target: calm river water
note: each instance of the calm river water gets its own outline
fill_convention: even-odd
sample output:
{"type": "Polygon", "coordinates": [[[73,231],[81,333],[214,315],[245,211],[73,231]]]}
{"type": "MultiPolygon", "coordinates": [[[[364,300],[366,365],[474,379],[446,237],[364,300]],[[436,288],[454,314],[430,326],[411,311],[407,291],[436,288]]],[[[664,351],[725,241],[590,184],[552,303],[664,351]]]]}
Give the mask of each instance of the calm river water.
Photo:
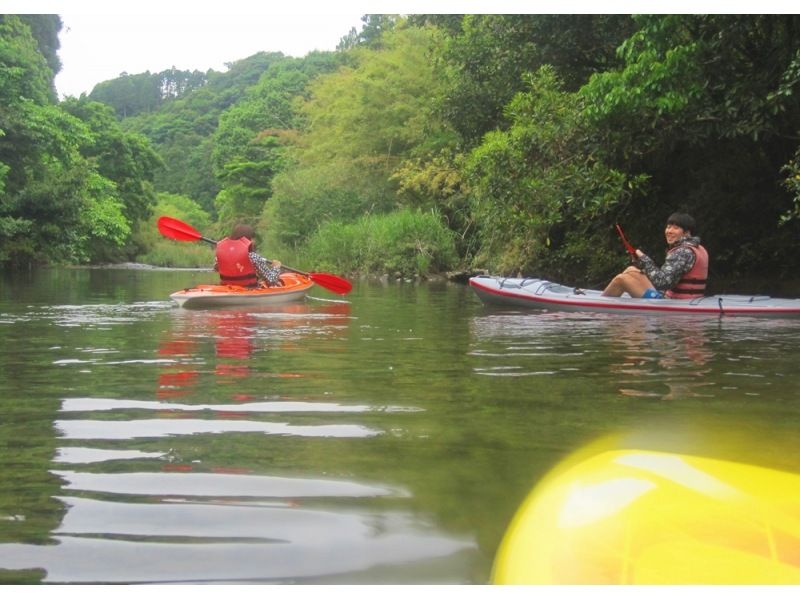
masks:
{"type": "Polygon", "coordinates": [[[75,269],[2,276],[0,293],[0,583],[274,582],[283,583],[487,583],[496,549],[513,514],[538,479],[567,455],[608,434],[620,434],[635,446],[727,458],[797,472],[800,413],[800,320],[717,319],[524,312],[484,308],[467,286],[449,283],[357,283],[345,302],[317,288],[306,302],[272,309],[187,311],[171,305],[169,292],[213,279],[212,272],[75,269]]]}

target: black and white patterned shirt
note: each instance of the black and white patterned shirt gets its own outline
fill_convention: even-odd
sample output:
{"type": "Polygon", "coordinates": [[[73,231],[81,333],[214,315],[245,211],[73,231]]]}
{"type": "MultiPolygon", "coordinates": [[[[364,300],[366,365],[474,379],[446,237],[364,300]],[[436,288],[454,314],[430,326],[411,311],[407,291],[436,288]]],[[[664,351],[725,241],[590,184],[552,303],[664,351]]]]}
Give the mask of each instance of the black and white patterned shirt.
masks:
{"type": "Polygon", "coordinates": [[[659,268],[649,256],[643,255],[638,261],[637,265],[658,291],[666,291],[675,287],[681,279],[685,273],[689,272],[694,265],[696,260],[695,254],[689,246],[700,246],[700,238],[690,236],[682,239],[675,244],[674,251],[668,252],[663,266],[659,268]]]}
{"type": "Polygon", "coordinates": [[[266,282],[268,286],[272,287],[280,284],[279,276],[281,272],[281,267],[275,268],[272,265],[272,261],[268,260],[256,252],[249,252],[249,257],[259,277],[266,282]]]}
{"type": "MultiPolygon", "coordinates": [[[[280,279],[281,267],[273,268],[272,261],[267,259],[255,252],[252,251],[247,254],[260,280],[265,281],[268,287],[280,286],[280,279]]],[[[215,255],[214,270],[218,271],[218,263],[215,255]]]]}

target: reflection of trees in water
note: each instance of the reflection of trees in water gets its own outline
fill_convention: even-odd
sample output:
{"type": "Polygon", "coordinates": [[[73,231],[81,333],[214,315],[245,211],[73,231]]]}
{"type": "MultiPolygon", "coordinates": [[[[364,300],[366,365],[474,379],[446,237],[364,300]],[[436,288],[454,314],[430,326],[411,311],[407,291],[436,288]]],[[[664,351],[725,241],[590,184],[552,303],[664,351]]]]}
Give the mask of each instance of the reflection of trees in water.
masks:
{"type": "MultiPolygon", "coordinates": [[[[0,545],[11,542],[24,542],[40,544],[53,543],[50,532],[57,526],[65,511],[64,505],[53,497],[60,491],[60,479],[51,472],[53,458],[56,453],[58,441],[54,434],[53,421],[57,416],[59,401],[57,397],[64,390],[54,374],[52,338],[45,335],[46,331],[26,322],[33,317],[27,314],[18,321],[6,314],[2,332],[3,340],[0,357],[0,545]]],[[[41,572],[4,572],[0,562],[0,583],[20,583],[37,581],[41,576],[41,572]]]]}
{"type": "MultiPolygon", "coordinates": [[[[39,398],[31,401],[26,393],[9,393],[9,386],[13,386],[11,375],[2,385],[2,420],[0,424],[0,544],[11,542],[23,542],[45,544],[53,542],[49,532],[58,525],[65,511],[64,505],[54,498],[60,490],[60,479],[51,472],[51,463],[56,451],[57,442],[53,430],[53,424],[59,403],[57,399],[39,398]]],[[[19,579],[0,574],[0,584],[6,579],[14,582],[31,581],[37,578],[37,574],[31,573],[31,579],[19,579]]]]}
{"type": "Polygon", "coordinates": [[[472,355],[481,358],[479,374],[513,378],[533,377],[550,374],[546,382],[547,396],[557,396],[568,376],[573,393],[597,398],[608,393],[646,399],[702,399],[737,400],[745,396],[769,394],[773,385],[778,392],[792,392],[781,370],[792,371],[784,356],[796,354],[797,320],[738,317],[726,318],[695,316],[625,316],[617,314],[588,314],[561,312],[495,310],[472,320],[473,334],[482,341],[472,355]],[[768,358],[777,370],[772,374],[773,381],[759,380],[759,361],[768,358]]]}
{"type": "MultiPolygon", "coordinates": [[[[450,534],[405,502],[412,496],[401,484],[383,484],[386,462],[374,467],[362,461],[380,459],[363,450],[365,440],[383,434],[393,408],[365,403],[291,392],[285,397],[262,387],[274,379],[290,385],[311,368],[288,372],[287,363],[307,364],[308,338],[323,334],[321,348],[310,353],[319,359],[343,347],[328,340],[349,330],[349,305],[313,309],[301,306],[275,312],[217,312],[169,314],[172,323],[156,350],[155,359],[142,359],[159,378],[149,397],[117,388],[107,397],[89,396],[63,399],[55,424],[62,446],[57,475],[46,493],[58,507],[59,519],[50,518],[39,539],[14,537],[0,547],[0,567],[14,569],[12,581],[29,579],[19,570],[39,567],[50,582],[95,582],[241,580],[383,581],[409,579],[410,570],[419,570],[419,580],[462,582],[471,579],[470,565],[476,546],[466,535],[450,534]],[[57,537],[55,546],[39,545],[57,537]],[[297,353],[297,359],[275,359],[297,353]]],[[[48,421],[51,444],[41,470],[49,469],[54,447],[52,416],[48,421]]],[[[335,389],[333,380],[323,385],[335,389]]]]}

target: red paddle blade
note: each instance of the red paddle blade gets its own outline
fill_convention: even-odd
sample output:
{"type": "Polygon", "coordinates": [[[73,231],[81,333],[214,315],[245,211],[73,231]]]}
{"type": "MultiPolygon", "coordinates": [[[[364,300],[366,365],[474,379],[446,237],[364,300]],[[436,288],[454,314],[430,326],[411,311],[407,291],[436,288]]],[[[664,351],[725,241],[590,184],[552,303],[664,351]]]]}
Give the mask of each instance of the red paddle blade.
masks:
{"type": "Polygon", "coordinates": [[[619,235],[628,253],[632,255],[636,254],[635,248],[629,243],[624,234],[624,233],[619,224],[615,224],[616,228],[619,235]]]}
{"type": "MultiPolygon", "coordinates": [[[[162,235],[175,240],[182,241],[196,241],[201,240],[213,244],[217,242],[204,236],[190,225],[177,219],[166,216],[163,216],[158,219],[157,224],[158,228],[162,235]]],[[[317,284],[335,293],[342,295],[349,293],[352,289],[351,283],[345,279],[328,273],[306,273],[301,271],[286,267],[287,270],[293,271],[308,277],[317,284]]]]}
{"type": "Polygon", "coordinates": [[[197,241],[202,239],[201,233],[189,225],[179,220],[167,216],[163,216],[158,219],[157,226],[161,234],[169,238],[181,241],[197,241]]]}
{"type": "Polygon", "coordinates": [[[352,289],[352,284],[344,278],[328,273],[311,272],[308,275],[310,279],[319,285],[334,293],[342,295],[348,294],[352,289]]]}

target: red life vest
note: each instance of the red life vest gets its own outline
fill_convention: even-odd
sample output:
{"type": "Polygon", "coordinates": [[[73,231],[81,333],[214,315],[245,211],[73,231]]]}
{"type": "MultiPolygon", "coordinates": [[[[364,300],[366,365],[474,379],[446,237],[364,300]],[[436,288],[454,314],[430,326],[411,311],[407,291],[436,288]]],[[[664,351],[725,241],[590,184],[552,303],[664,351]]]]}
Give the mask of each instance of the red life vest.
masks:
{"type": "Polygon", "coordinates": [[[249,258],[251,243],[249,239],[243,237],[235,240],[226,238],[218,242],[216,246],[217,268],[222,284],[245,286],[257,285],[258,281],[255,269],[249,258]]]}
{"type": "MultiPolygon", "coordinates": [[[[695,262],[693,266],[689,271],[685,273],[676,286],[665,293],[666,297],[677,299],[689,299],[702,297],[706,287],[709,260],[707,251],[702,245],[685,245],[692,250],[695,255],[695,262]]],[[[670,252],[678,249],[674,247],[670,252]]]]}

